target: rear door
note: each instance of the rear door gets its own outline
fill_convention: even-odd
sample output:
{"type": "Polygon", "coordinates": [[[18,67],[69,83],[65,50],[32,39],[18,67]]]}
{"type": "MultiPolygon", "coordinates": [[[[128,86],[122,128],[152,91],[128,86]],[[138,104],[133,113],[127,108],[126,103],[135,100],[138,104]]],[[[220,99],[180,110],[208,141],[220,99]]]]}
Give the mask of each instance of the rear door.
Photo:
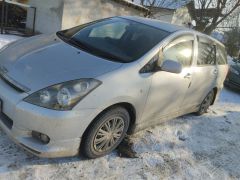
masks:
{"type": "Polygon", "coordinates": [[[218,70],[216,62],[216,47],[215,42],[208,38],[204,36],[197,36],[197,42],[195,46],[197,50],[195,61],[193,64],[192,71],[192,80],[185,97],[182,105],[185,109],[196,109],[196,108],[202,101],[205,97],[216,85],[218,74],[218,70]]]}

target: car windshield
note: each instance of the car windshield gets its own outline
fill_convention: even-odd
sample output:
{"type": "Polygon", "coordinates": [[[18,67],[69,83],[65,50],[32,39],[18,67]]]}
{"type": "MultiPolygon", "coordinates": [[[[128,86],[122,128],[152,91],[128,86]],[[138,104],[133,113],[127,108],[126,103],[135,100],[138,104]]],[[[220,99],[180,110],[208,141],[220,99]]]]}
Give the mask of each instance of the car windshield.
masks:
{"type": "Polygon", "coordinates": [[[113,61],[125,63],[131,62],[137,60],[150,50],[161,41],[171,33],[140,23],[122,18],[110,18],[74,27],[74,28],[58,32],[57,35],[63,40],[72,45],[90,53],[97,56],[113,61]]]}

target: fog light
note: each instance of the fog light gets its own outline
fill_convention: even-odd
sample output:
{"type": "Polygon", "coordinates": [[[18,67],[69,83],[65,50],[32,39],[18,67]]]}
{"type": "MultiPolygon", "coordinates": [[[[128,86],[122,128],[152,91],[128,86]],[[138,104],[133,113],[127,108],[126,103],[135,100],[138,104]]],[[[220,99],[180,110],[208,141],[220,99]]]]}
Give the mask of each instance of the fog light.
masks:
{"type": "Polygon", "coordinates": [[[32,137],[45,144],[48,144],[50,140],[50,138],[45,134],[39,132],[33,131],[32,132],[32,137]]]}

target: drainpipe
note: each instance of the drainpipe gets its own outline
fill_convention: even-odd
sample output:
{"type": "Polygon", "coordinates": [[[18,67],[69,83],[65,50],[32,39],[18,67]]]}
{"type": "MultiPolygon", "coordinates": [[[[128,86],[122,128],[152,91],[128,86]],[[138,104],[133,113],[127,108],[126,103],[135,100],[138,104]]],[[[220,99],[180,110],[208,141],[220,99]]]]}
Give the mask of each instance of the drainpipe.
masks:
{"type": "Polygon", "coordinates": [[[4,28],[4,17],[5,11],[4,13],[5,5],[5,0],[2,0],[2,11],[1,24],[1,34],[3,34],[4,28]]]}

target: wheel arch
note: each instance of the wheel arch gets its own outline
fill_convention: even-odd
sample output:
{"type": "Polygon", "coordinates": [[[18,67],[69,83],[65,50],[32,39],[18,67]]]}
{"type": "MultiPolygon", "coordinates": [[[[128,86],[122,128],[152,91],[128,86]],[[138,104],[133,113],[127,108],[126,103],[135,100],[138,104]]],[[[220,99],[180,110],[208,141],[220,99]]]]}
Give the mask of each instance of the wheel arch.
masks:
{"type": "Polygon", "coordinates": [[[216,87],[213,88],[214,93],[214,97],[212,101],[211,105],[213,105],[216,99],[218,91],[218,88],[216,87]]]}
{"type": "Polygon", "coordinates": [[[82,135],[83,138],[87,133],[89,129],[90,129],[92,125],[96,120],[99,117],[107,111],[113,108],[121,106],[119,107],[121,107],[125,108],[128,112],[130,116],[130,122],[128,130],[128,134],[132,134],[134,132],[136,120],[136,112],[135,108],[131,103],[125,102],[122,102],[118,103],[111,105],[107,107],[99,113],[96,116],[87,127],[82,135]]]}

